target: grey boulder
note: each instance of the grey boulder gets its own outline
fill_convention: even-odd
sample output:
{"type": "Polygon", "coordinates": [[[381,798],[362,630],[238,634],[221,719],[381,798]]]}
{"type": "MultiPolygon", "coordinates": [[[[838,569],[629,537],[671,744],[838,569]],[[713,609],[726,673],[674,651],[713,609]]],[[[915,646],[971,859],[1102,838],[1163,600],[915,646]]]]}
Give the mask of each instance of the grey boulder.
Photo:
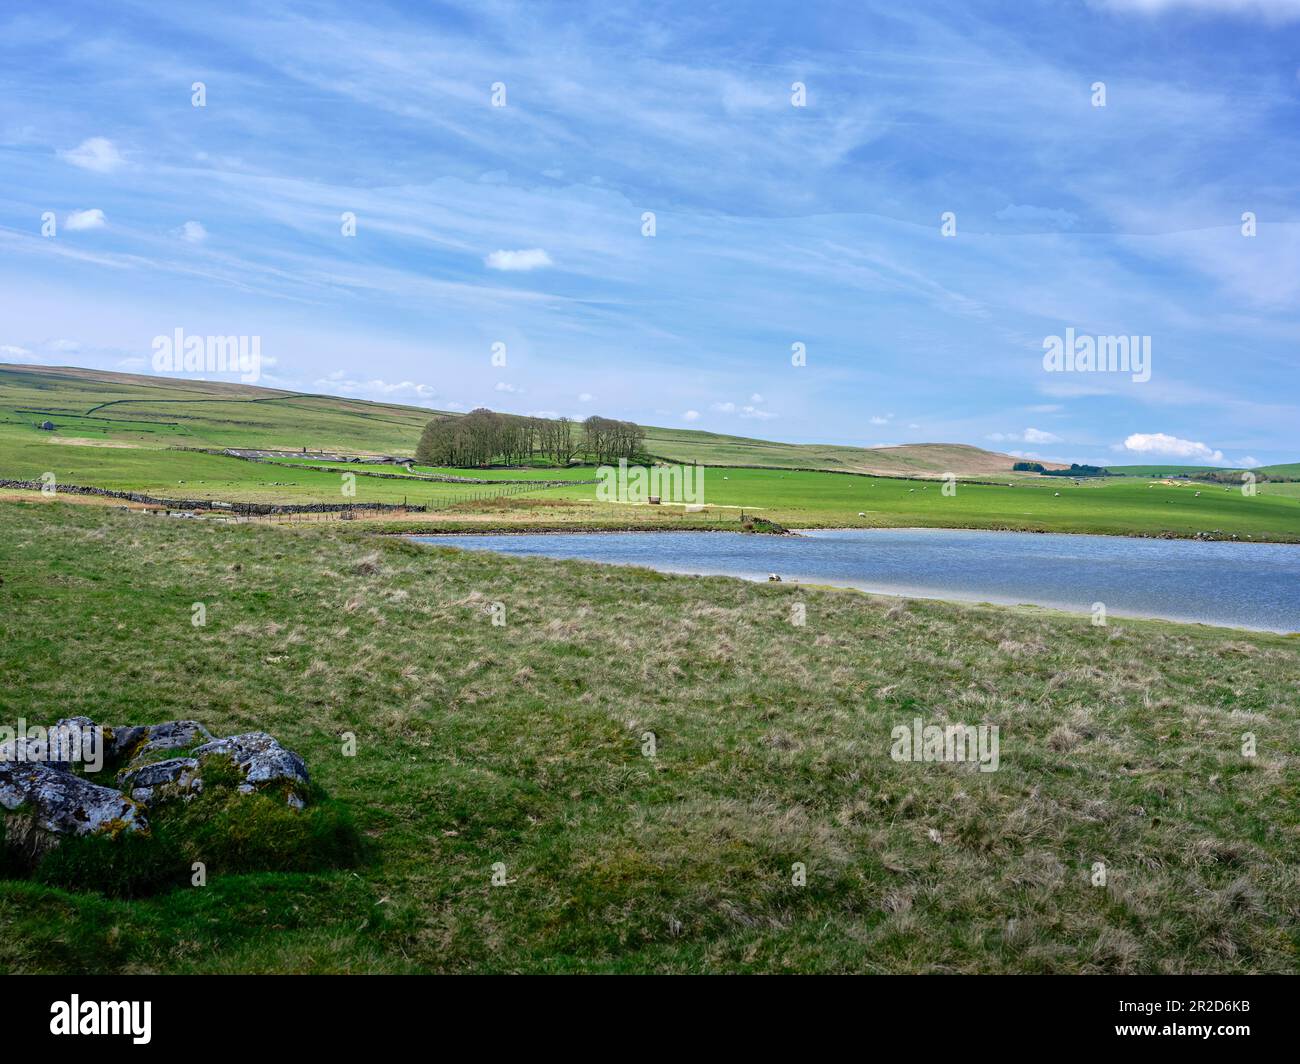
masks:
{"type": "Polygon", "coordinates": [[[117,761],[128,759],[134,761],[154,752],[175,749],[184,749],[213,739],[212,735],[202,724],[191,720],[177,720],[154,725],[117,727],[110,729],[111,737],[108,747],[108,756],[117,761]]]}
{"type": "Polygon", "coordinates": [[[246,793],[282,783],[287,787],[289,804],[300,809],[304,803],[298,791],[309,783],[307,767],[300,756],[284,747],[274,737],[262,732],[254,732],[220,739],[204,744],[193,751],[193,756],[201,762],[212,756],[228,756],[245,779],[239,790],[246,793]]]}
{"type": "Polygon", "coordinates": [[[60,836],[100,834],[114,835],[148,829],[148,824],[142,806],[115,789],[98,785],[70,772],[39,762],[0,762],[0,806],[17,816],[6,817],[6,836],[10,842],[40,850],[60,836]]]}
{"type": "Polygon", "coordinates": [[[199,773],[200,764],[198,759],[184,757],[163,760],[124,771],[119,777],[118,782],[136,801],[147,804],[154,799],[159,788],[163,788],[166,795],[170,796],[201,792],[203,783],[199,773]]]}

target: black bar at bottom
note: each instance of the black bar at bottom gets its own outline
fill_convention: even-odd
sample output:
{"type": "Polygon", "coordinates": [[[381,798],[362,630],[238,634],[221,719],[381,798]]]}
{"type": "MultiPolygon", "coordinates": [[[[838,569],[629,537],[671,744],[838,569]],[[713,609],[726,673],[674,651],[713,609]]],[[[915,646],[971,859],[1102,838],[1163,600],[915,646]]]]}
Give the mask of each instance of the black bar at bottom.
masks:
{"type": "Polygon", "coordinates": [[[666,1049],[756,1041],[768,1050],[788,1044],[811,1052],[829,1036],[850,1038],[863,1049],[914,1038],[917,1049],[947,1045],[1071,1047],[1162,1045],[1216,1055],[1281,1044],[1290,1032],[1292,983],[1277,977],[1009,977],[933,976],[679,977],[383,976],[15,977],[4,980],[6,1050],[66,1045],[85,1051],[113,1041],[130,1050],[187,1051],[209,1044],[255,1046],[260,1051],[390,1047],[397,1031],[432,1038],[481,1039],[485,1050],[520,1045],[627,1045],[629,1033],[666,1049]]]}

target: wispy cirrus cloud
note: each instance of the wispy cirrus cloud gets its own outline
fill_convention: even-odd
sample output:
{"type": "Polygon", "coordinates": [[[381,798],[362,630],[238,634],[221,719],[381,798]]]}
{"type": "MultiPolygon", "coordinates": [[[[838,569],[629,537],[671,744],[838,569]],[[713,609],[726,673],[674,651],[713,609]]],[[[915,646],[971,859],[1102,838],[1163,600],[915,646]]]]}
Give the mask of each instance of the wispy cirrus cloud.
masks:
{"type": "Polygon", "coordinates": [[[124,318],[124,351],[157,315],[229,306],[256,333],[277,322],[285,377],[316,379],[322,333],[357,336],[327,364],[356,366],[351,385],[467,381],[462,397],[496,394],[487,350],[503,340],[538,406],[566,410],[581,393],[601,395],[601,413],[652,422],[654,414],[714,429],[773,415],[754,395],[778,397],[783,437],[858,442],[863,420],[892,408],[924,413],[925,432],[975,441],[1051,412],[1050,435],[1098,448],[1148,425],[1146,409],[1158,405],[1166,432],[1190,440],[1209,422],[1228,451],[1291,461],[1300,449],[1300,409],[1276,383],[1293,376],[1300,235],[1289,190],[1300,186],[1292,108],[1296,41],[1288,25],[1253,43],[1259,61],[1244,67],[1224,45],[1222,15],[1265,5],[1165,5],[1150,18],[1068,4],[1035,21],[944,0],[924,9],[866,0],[850,19],[791,21],[776,40],[737,44],[738,15],[669,3],[652,23],[631,4],[574,12],[541,3],[378,8],[362,17],[341,3],[319,0],[309,18],[296,9],[158,10],[156,23],[108,27],[104,49],[87,51],[51,23],[40,48],[6,73],[32,100],[25,151],[8,151],[0,208],[0,270],[22,338],[39,336],[54,307],[79,309],[86,334],[124,318]],[[1094,378],[1044,379],[1034,345],[1067,322],[1096,333],[1137,332],[1154,336],[1156,376],[1144,390],[1094,378]],[[110,222],[90,240],[40,239],[32,219],[92,201],[110,222]],[[159,77],[187,84],[195,68],[223,72],[202,116],[158,100],[159,77]],[[94,97],[46,75],[51,64],[74,62],[103,89],[94,97]],[[1092,80],[1109,81],[1108,107],[1089,106],[1092,80]],[[809,107],[791,106],[791,81],[808,84],[809,107]],[[956,212],[956,237],[939,237],[941,211],[956,212]],[[791,342],[807,343],[808,365],[789,366],[791,342]],[[489,85],[506,82],[509,105],[491,107],[489,85]],[[1239,232],[1245,210],[1260,218],[1257,237],[1239,232]],[[340,235],[343,211],[358,217],[356,238],[340,235]],[[657,236],[641,236],[643,212],[656,212],[657,236]],[[367,130],[339,151],[336,130],[367,130]],[[221,237],[186,236],[184,218],[221,237]],[[100,301],[107,276],[125,296],[100,301]],[[1179,19],[1178,48],[1166,40],[1170,20],[1179,19]],[[131,182],[100,179],[129,168],[131,182]]]}
{"type": "Polygon", "coordinates": [[[1093,5],[1119,12],[1158,15],[1177,13],[1209,14],[1258,18],[1275,23],[1300,20],[1300,4],[1293,0],[1089,0],[1093,5]]]}

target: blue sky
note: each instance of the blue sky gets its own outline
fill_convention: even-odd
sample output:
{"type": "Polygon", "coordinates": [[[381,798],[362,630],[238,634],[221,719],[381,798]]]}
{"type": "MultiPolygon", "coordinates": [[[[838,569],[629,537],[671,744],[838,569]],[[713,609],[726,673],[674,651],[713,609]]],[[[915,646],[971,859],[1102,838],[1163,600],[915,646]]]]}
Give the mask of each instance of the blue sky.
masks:
{"type": "Polygon", "coordinates": [[[5,5],[0,27],[0,360],[148,371],[153,337],[174,333],[260,336],[266,385],[447,408],[607,416],[785,440],[869,445],[950,440],[1063,461],[1251,464],[1300,460],[1300,0],[1114,0],[798,3],[366,3],[49,3],[5,5]],[[1080,334],[1150,336],[1152,375],[1044,371],[1043,341],[1070,327],[1080,334]],[[206,107],[192,107],[192,83],[205,83],[206,107]],[[43,213],[55,213],[57,235],[41,236],[43,213]],[[342,213],[356,215],[356,237],[341,234],[342,213]],[[806,344],[807,365],[791,365],[793,343],[806,344]],[[806,107],[792,104],[793,83],[806,85],[806,107]],[[956,235],[941,234],[945,211],[956,215],[956,235]],[[493,84],[505,84],[505,107],[492,106],[493,84]],[[496,342],[506,344],[506,366],[491,363],[496,342]]]}

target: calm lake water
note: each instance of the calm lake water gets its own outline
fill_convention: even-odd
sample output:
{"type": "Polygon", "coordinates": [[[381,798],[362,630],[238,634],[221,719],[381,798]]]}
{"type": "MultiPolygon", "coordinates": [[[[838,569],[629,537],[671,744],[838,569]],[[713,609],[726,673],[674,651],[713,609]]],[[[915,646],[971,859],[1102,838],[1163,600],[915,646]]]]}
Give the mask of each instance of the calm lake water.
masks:
{"type": "Polygon", "coordinates": [[[1015,604],[1026,603],[1085,613],[1102,601],[1110,615],[1148,617],[1289,632],[1300,631],[1300,546],[936,529],[811,530],[796,537],[700,532],[413,536],[421,542],[512,554],[643,566],[666,572],[733,576],[762,581],[775,572],[785,581],[828,584],[905,596],[1015,604]]]}

